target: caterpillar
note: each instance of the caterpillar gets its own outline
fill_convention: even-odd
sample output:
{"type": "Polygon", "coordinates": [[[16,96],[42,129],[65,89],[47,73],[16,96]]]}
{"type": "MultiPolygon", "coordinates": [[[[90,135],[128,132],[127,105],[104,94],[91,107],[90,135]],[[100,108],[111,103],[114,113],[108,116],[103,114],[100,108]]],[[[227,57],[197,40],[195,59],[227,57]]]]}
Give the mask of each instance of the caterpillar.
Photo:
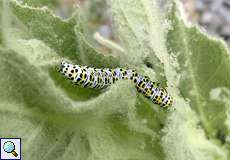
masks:
{"type": "Polygon", "coordinates": [[[166,89],[159,87],[159,83],[153,82],[151,81],[149,77],[138,74],[135,70],[129,69],[117,68],[113,69],[105,68],[102,69],[94,68],[87,66],[74,65],[65,61],[62,61],[59,67],[59,72],[65,76],[66,78],[71,80],[74,84],[79,85],[83,87],[94,88],[102,89],[107,87],[119,80],[123,79],[127,80],[131,80],[134,84],[138,92],[142,93],[143,95],[149,99],[154,103],[159,105],[162,107],[166,108],[172,105],[173,100],[171,96],[167,93],[166,89]]]}

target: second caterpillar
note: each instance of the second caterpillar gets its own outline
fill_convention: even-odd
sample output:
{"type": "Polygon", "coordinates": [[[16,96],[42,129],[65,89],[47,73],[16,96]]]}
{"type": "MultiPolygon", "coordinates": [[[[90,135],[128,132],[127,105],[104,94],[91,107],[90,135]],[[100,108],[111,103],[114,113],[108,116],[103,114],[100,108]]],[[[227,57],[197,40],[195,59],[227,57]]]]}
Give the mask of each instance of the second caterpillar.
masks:
{"type": "Polygon", "coordinates": [[[118,68],[112,69],[106,68],[102,69],[98,69],[86,66],[75,65],[64,61],[62,61],[59,68],[59,72],[69,79],[75,84],[79,85],[83,87],[96,88],[102,89],[107,87],[119,80],[123,79],[127,79],[132,81],[134,84],[138,92],[142,93],[143,95],[149,99],[154,103],[159,105],[162,107],[167,108],[172,105],[172,98],[167,92],[164,88],[159,87],[159,83],[153,82],[147,77],[139,74],[135,71],[130,69],[126,69],[118,68]]]}

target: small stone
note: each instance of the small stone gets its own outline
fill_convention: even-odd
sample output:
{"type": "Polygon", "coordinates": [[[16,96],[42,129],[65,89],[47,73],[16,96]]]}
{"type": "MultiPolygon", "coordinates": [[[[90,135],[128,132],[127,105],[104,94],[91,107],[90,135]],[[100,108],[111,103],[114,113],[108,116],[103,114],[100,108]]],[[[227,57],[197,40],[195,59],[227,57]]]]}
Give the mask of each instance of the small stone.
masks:
{"type": "Polygon", "coordinates": [[[215,14],[219,12],[223,7],[222,2],[222,0],[215,0],[217,1],[213,1],[213,3],[209,5],[209,11],[214,12],[215,12],[215,14]]]}
{"type": "Polygon", "coordinates": [[[205,3],[213,3],[214,0],[199,0],[205,3]]]}
{"type": "Polygon", "coordinates": [[[219,9],[219,13],[224,19],[227,23],[230,23],[230,9],[222,7],[223,8],[219,9]]]}
{"type": "Polygon", "coordinates": [[[213,12],[208,12],[206,11],[202,16],[200,20],[200,24],[204,26],[210,34],[211,33],[215,33],[220,29],[223,24],[223,19],[216,14],[211,13],[213,12]]]}
{"type": "Polygon", "coordinates": [[[225,7],[230,9],[230,0],[223,0],[223,4],[225,7]]]}
{"type": "Polygon", "coordinates": [[[113,35],[113,34],[111,29],[112,28],[107,25],[102,25],[101,27],[100,25],[99,32],[99,33],[104,37],[108,39],[111,39],[113,35]]]}
{"type": "Polygon", "coordinates": [[[207,11],[203,13],[201,17],[200,22],[203,24],[210,24],[212,22],[213,18],[213,14],[211,12],[207,11]]]}
{"type": "Polygon", "coordinates": [[[205,10],[206,6],[201,0],[199,0],[195,2],[195,9],[200,12],[203,12],[205,10]]]}
{"type": "Polygon", "coordinates": [[[228,40],[230,37],[230,24],[226,25],[221,29],[220,34],[223,38],[224,37],[225,40],[228,40]]]}

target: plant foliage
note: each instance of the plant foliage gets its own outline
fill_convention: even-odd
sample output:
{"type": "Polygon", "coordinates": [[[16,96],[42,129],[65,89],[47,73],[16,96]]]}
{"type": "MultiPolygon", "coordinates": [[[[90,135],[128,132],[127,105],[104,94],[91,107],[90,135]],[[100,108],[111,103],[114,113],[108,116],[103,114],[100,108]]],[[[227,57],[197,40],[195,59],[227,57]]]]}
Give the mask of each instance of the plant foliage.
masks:
{"type": "Polygon", "coordinates": [[[81,22],[80,10],[76,9],[71,18],[64,20],[54,15],[52,10],[55,1],[44,1],[27,0],[19,3],[15,0],[0,0],[0,110],[0,137],[21,137],[23,148],[22,153],[25,160],[29,159],[38,160],[42,159],[113,160],[122,159],[155,160],[182,160],[186,159],[195,160],[229,160],[230,153],[230,55],[225,45],[222,41],[208,36],[196,26],[187,23],[183,18],[183,13],[180,9],[180,4],[176,1],[169,1],[162,9],[156,0],[107,0],[113,14],[117,34],[125,51],[121,56],[108,56],[97,51],[87,40],[83,32],[85,25],[81,22]],[[121,81],[102,91],[77,87],[72,85],[56,72],[56,67],[62,58],[69,59],[76,63],[96,67],[113,67],[130,66],[151,77],[152,80],[161,81],[174,98],[173,106],[176,110],[166,111],[151,103],[141,95],[137,94],[135,89],[129,81],[121,81]]]}

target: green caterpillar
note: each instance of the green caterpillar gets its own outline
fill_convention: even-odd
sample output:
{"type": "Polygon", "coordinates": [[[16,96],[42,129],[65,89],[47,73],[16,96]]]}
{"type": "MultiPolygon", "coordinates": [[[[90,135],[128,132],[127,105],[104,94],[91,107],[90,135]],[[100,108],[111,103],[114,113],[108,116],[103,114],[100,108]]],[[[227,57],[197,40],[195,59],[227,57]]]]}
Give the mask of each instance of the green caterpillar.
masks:
{"type": "Polygon", "coordinates": [[[166,108],[172,105],[173,100],[171,96],[167,93],[166,89],[159,87],[159,83],[153,82],[147,77],[139,74],[135,71],[130,69],[124,69],[120,68],[110,69],[108,68],[98,69],[86,66],[75,65],[64,61],[62,61],[60,65],[59,72],[69,79],[75,84],[82,86],[82,87],[97,88],[101,89],[109,86],[117,81],[122,79],[126,79],[130,80],[134,83],[137,90],[139,92],[149,99],[154,103],[159,105],[162,107],[166,108]]]}

